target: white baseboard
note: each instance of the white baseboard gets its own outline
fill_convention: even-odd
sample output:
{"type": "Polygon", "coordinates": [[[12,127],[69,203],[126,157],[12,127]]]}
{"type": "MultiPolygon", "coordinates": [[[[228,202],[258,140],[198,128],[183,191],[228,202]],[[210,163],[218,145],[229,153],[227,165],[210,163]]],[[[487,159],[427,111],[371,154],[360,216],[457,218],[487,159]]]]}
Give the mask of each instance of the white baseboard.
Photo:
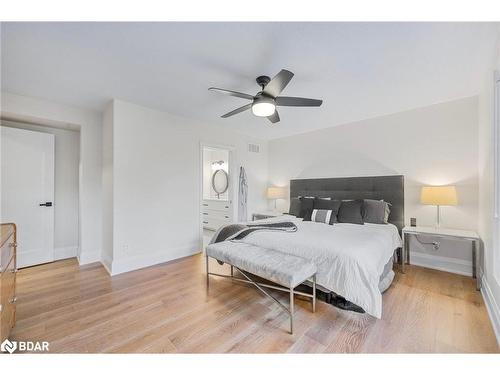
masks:
{"type": "Polygon", "coordinates": [[[112,259],[107,257],[108,256],[103,255],[101,259],[101,263],[106,270],[110,275],[112,275],[112,271],[111,273],[112,267],[112,259]]]}
{"type": "Polygon", "coordinates": [[[169,248],[159,252],[143,254],[120,259],[113,259],[110,269],[111,270],[110,274],[113,276],[118,274],[135,270],[161,263],[196,254],[201,252],[198,243],[186,246],[175,248],[169,248]]]}
{"type": "Polygon", "coordinates": [[[82,250],[78,256],[77,258],[80,265],[84,265],[96,262],[100,262],[101,260],[101,251],[99,250],[90,251],[88,250],[82,250]]]}
{"type": "Polygon", "coordinates": [[[78,246],[71,246],[67,247],[63,247],[55,248],[54,253],[54,260],[60,260],[70,258],[77,257],[78,251],[78,246]]]}
{"type": "Polygon", "coordinates": [[[482,285],[481,292],[483,296],[488,313],[497,339],[497,343],[498,343],[500,347],[500,309],[499,304],[496,300],[487,281],[486,277],[482,277],[482,285]]]}
{"type": "Polygon", "coordinates": [[[414,252],[410,252],[410,263],[416,265],[447,272],[454,273],[467,276],[472,276],[472,262],[470,261],[460,259],[444,257],[424,253],[414,252]]]}
{"type": "Polygon", "coordinates": [[[21,268],[47,263],[54,261],[53,254],[50,250],[42,248],[32,249],[28,251],[24,251],[17,254],[16,262],[17,268],[21,268]]]}

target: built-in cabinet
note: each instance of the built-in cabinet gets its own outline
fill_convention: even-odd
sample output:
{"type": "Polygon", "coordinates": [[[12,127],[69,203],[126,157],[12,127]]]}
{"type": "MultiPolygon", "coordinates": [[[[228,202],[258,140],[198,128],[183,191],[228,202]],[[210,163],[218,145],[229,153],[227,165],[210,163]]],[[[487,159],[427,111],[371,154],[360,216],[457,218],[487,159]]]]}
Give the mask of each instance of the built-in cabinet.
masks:
{"type": "Polygon", "coordinates": [[[11,329],[14,327],[16,314],[16,274],[17,270],[16,265],[16,226],[13,224],[1,224],[0,227],[0,311],[0,343],[9,337],[11,329]]]}
{"type": "Polygon", "coordinates": [[[227,224],[231,222],[230,202],[221,200],[204,199],[202,203],[202,210],[201,210],[203,229],[216,230],[221,226],[227,224]]]}

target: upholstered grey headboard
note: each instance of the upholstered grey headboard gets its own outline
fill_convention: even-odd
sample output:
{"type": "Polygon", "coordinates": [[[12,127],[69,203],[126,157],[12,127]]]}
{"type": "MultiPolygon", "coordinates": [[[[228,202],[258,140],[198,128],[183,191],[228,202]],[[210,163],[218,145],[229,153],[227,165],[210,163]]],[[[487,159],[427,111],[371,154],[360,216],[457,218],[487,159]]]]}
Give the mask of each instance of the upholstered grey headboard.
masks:
{"type": "Polygon", "coordinates": [[[400,232],[404,226],[404,176],[399,175],[387,176],[353,177],[331,178],[307,179],[296,179],[290,181],[290,197],[306,196],[325,197],[330,197],[337,200],[352,199],[382,199],[391,204],[391,212],[389,218],[389,222],[397,226],[400,232]]]}

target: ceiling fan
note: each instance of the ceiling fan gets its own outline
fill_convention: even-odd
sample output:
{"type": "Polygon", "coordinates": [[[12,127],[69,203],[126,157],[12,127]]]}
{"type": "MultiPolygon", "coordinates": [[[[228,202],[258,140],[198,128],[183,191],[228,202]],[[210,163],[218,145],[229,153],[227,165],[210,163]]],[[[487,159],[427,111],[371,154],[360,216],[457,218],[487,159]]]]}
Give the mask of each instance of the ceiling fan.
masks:
{"type": "Polygon", "coordinates": [[[288,84],[294,75],[293,73],[287,70],[283,69],[273,78],[266,76],[260,76],[256,78],[256,82],[263,89],[254,96],[239,92],[214,87],[210,87],[209,90],[245,99],[251,100],[252,102],[223,115],[220,117],[226,118],[237,114],[252,108],[253,114],[260,117],[267,117],[272,123],[276,123],[280,121],[279,115],[276,109],[277,106],[306,107],[320,107],[323,100],[295,97],[278,96],[288,84]]]}

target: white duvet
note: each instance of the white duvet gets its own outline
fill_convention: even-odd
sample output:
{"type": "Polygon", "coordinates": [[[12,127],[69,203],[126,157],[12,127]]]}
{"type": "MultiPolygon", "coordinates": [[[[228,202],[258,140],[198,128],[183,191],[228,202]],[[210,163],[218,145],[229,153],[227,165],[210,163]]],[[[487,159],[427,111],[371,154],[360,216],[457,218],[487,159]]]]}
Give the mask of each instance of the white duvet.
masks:
{"type": "Polygon", "coordinates": [[[401,246],[401,238],[396,227],[391,224],[366,224],[362,225],[338,223],[331,225],[300,220],[287,216],[265,221],[277,221],[290,220],[296,223],[298,230],[294,233],[274,231],[256,231],[245,237],[242,241],[253,245],[299,256],[313,261],[317,267],[317,284],[338,294],[361,307],[368,313],[374,317],[381,318],[382,310],[382,296],[378,286],[384,267],[393,255],[395,249],[401,246]]]}

